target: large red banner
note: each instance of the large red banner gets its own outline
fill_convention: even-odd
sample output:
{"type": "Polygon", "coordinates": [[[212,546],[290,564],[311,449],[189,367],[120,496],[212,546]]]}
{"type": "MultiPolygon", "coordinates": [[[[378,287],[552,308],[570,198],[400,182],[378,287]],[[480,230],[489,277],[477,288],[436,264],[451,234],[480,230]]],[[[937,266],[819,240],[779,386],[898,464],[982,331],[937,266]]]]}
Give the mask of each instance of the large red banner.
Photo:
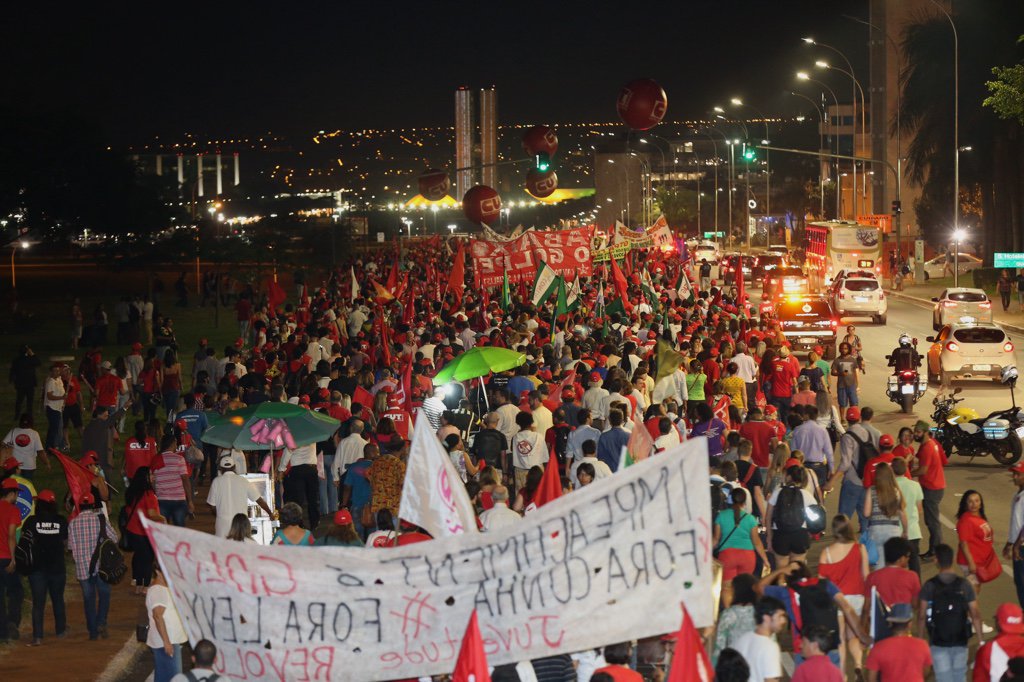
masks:
{"type": "Polygon", "coordinates": [[[568,230],[548,231],[528,231],[517,238],[507,241],[480,239],[471,240],[470,252],[473,260],[474,276],[477,287],[501,285],[506,271],[510,282],[534,281],[540,259],[560,274],[577,275],[587,277],[592,276],[592,259],[591,250],[592,226],[568,230]]]}

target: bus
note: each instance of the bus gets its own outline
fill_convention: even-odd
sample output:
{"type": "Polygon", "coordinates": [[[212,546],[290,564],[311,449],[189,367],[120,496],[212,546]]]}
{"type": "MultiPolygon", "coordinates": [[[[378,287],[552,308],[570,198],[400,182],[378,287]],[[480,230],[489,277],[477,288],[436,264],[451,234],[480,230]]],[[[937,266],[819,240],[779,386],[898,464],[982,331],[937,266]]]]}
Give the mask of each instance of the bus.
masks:
{"type": "Polygon", "coordinates": [[[806,251],[806,265],[811,290],[821,291],[827,288],[839,271],[846,269],[871,270],[880,279],[882,275],[882,233],[878,227],[860,224],[851,221],[810,222],[806,227],[807,246],[806,251]]]}

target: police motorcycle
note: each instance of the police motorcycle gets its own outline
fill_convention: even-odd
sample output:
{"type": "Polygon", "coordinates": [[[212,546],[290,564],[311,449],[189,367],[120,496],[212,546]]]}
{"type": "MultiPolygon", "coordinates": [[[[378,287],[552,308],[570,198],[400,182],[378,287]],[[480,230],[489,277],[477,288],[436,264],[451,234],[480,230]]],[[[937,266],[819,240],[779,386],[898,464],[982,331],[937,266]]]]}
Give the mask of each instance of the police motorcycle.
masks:
{"type": "Polygon", "coordinates": [[[889,367],[893,367],[893,373],[888,378],[886,394],[889,399],[900,406],[903,413],[911,413],[915,404],[926,391],[928,387],[927,380],[922,380],[919,371],[922,359],[916,348],[917,340],[904,333],[899,338],[898,345],[887,358],[889,367]]]}
{"type": "MultiPolygon", "coordinates": [[[[939,440],[947,455],[957,454],[970,457],[990,455],[1002,465],[1012,465],[1022,457],[1024,433],[1024,415],[1021,408],[1016,406],[1014,399],[1012,408],[995,411],[983,418],[973,408],[956,406],[965,399],[955,397],[963,391],[959,386],[950,393],[941,393],[933,399],[934,411],[932,419],[935,424],[932,428],[933,436],[939,440]]],[[[1011,387],[1011,397],[1018,375],[1016,367],[1008,367],[1003,370],[1001,382],[1011,387]]]]}

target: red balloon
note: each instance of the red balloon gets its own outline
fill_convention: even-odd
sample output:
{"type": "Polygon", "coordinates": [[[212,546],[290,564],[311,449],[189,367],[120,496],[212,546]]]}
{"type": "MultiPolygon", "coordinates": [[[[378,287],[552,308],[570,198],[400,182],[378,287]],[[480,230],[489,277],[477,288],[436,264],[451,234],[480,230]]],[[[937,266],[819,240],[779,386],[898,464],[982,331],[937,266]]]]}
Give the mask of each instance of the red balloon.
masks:
{"type": "Polygon", "coordinates": [[[532,156],[540,152],[546,152],[552,158],[558,150],[558,139],[554,129],[550,127],[542,125],[530,127],[523,136],[523,147],[527,154],[532,156]]]}
{"type": "Polygon", "coordinates": [[[551,195],[558,188],[558,180],[555,171],[549,170],[545,172],[541,172],[535,169],[531,169],[527,175],[526,184],[527,191],[533,196],[537,198],[545,198],[551,195]]]}
{"type": "Polygon", "coordinates": [[[426,170],[419,178],[418,183],[419,193],[428,200],[433,202],[442,200],[447,196],[450,189],[450,181],[447,173],[439,169],[434,168],[426,170]]]}
{"type": "Polygon", "coordinates": [[[667,97],[665,92],[657,82],[651,79],[637,79],[625,85],[620,92],[617,102],[617,110],[620,117],[630,128],[638,130],[648,130],[661,122],[667,112],[667,97]]]}
{"type": "Polygon", "coordinates": [[[476,185],[467,191],[462,202],[464,214],[473,223],[484,223],[490,226],[500,218],[501,202],[500,197],[496,190],[486,185],[476,185]]]}

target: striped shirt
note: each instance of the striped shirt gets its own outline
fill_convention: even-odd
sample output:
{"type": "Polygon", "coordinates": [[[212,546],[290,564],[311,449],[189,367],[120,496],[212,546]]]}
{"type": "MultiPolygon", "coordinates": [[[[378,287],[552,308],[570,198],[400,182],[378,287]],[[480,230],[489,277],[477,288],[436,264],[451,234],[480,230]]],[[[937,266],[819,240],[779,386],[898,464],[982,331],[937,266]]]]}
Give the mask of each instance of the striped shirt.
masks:
{"type": "Polygon", "coordinates": [[[187,466],[183,456],[177,452],[169,451],[161,454],[158,459],[162,459],[162,465],[153,469],[154,489],[159,500],[166,501],[183,501],[187,499],[182,476],[188,476],[187,466]]]}
{"type": "MultiPolygon", "coordinates": [[[[76,565],[75,574],[77,579],[81,581],[87,580],[90,576],[90,565],[97,543],[100,531],[102,515],[98,510],[84,510],[70,521],[68,532],[69,533],[68,542],[76,565]]],[[[107,538],[117,542],[118,536],[111,523],[106,522],[105,526],[107,538]]],[[[91,574],[95,575],[97,569],[91,574]]]]}

